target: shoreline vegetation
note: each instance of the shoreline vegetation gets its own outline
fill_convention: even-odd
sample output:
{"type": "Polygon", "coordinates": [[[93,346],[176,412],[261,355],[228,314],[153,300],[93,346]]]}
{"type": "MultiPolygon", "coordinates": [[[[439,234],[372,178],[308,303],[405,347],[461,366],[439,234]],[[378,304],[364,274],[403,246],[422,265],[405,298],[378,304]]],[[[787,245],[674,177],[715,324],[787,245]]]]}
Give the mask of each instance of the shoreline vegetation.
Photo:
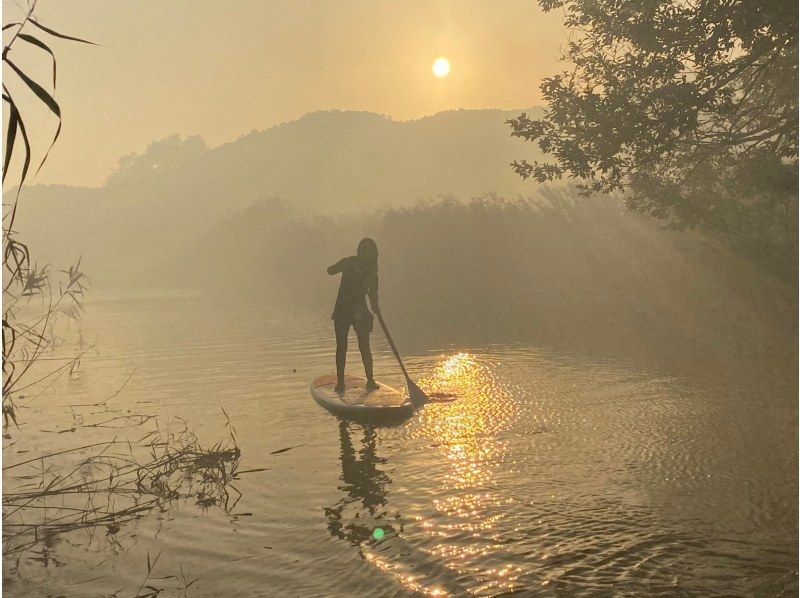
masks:
{"type": "MultiPolygon", "coordinates": [[[[21,426],[28,405],[50,392],[65,374],[72,376],[80,367],[81,358],[93,347],[86,347],[78,328],[78,339],[62,339],[62,328],[79,326],[90,281],[81,268],[82,257],[66,269],[54,273],[49,265],[39,265],[36,242],[32,246],[18,228],[17,211],[29,174],[42,168],[61,131],[62,110],[55,99],[57,60],[49,44],[54,38],[94,46],[90,41],[60,33],[40,22],[35,16],[36,0],[31,1],[21,21],[3,24],[9,35],[4,42],[2,58],[6,72],[15,74],[2,89],[9,116],[4,139],[3,183],[14,166],[18,175],[17,184],[3,204],[3,446],[3,582],[7,590],[19,572],[20,560],[27,556],[48,563],[49,548],[60,538],[85,532],[89,547],[96,535],[104,534],[112,545],[123,527],[153,511],[165,510],[178,503],[192,501],[203,511],[215,507],[230,513],[242,496],[233,482],[238,478],[241,455],[234,428],[224,411],[228,439],[207,447],[201,443],[186,421],[176,417],[163,424],[156,416],[108,406],[130,379],[111,396],[95,403],[63,406],[63,420],[69,426],[51,433],[72,433],[75,438],[94,441],[55,451],[31,445],[21,426]],[[57,127],[40,163],[36,164],[28,131],[16,98],[30,94],[57,119],[57,127]],[[52,91],[41,85],[15,64],[19,51],[46,51],[52,62],[52,91]],[[76,348],[73,357],[59,358],[61,365],[51,367],[45,353],[74,340],[76,348]]],[[[161,553],[152,560],[148,552],[146,574],[135,595],[139,598],[156,596],[165,589],[154,585],[174,578],[182,595],[199,579],[190,579],[186,574],[151,577],[161,553]]]]}
{"type": "MultiPolygon", "coordinates": [[[[682,155],[678,166],[692,170],[690,198],[681,179],[663,179],[662,151],[640,150],[651,170],[617,174],[592,189],[613,193],[586,199],[578,185],[539,185],[532,197],[487,195],[465,200],[471,189],[503,187],[510,196],[523,185],[508,165],[516,148],[497,111],[452,112],[400,124],[368,113],[317,113],[207,152],[201,138],[169,138],[153,144],[143,155],[122,158],[118,169],[100,189],[43,188],[48,200],[34,205],[17,221],[18,201],[30,190],[25,183],[43,166],[61,131],[62,110],[55,98],[56,58],[49,40],[94,43],[58,32],[36,19],[32,0],[22,21],[5,25],[3,61],[11,80],[2,92],[8,111],[3,179],[18,179],[3,204],[3,542],[4,582],[12,584],[26,554],[46,564],[57,538],[79,535],[89,546],[99,537],[113,545],[125,528],[140,518],[186,503],[202,513],[214,508],[230,514],[242,496],[236,485],[240,475],[265,469],[244,470],[236,430],[224,410],[226,438],[210,446],[194,435],[191,422],[117,408],[112,401],[128,384],[103,401],[63,406],[63,426],[41,432],[72,435],[75,444],[55,451],[32,445],[23,428],[27,405],[47,395],[60,380],[77,372],[88,349],[79,332],[86,294],[93,283],[104,288],[186,288],[249,297],[327,314],[333,292],[323,266],[354,251],[354,240],[369,235],[381,246],[382,304],[406,348],[453,342],[529,342],[539,346],[690,362],[699,367],[768,363],[783,376],[797,373],[797,321],[796,134],[796,119],[782,118],[779,129],[755,130],[758,154],[732,150],[724,161],[715,153],[697,175],[694,152],[682,155]],[[47,147],[33,148],[17,98],[25,97],[58,121],[47,147]],[[52,85],[35,81],[17,64],[17,53],[30,51],[52,67],[52,85]],[[78,336],[72,356],[51,367],[46,351],[73,341],[61,327],[78,336]],[[87,250],[63,271],[41,264],[81,245],[87,250]],[[432,189],[454,184],[458,194],[412,203],[432,189]],[[264,185],[272,175],[295,194],[286,201],[264,185]],[[458,136],[441,135],[448,123],[473,116],[474,129],[462,125],[458,136]],[[294,160],[295,171],[263,158],[263,148],[294,160]],[[619,194],[625,175],[640,183],[634,199],[619,194]],[[673,231],[651,218],[624,210],[627,206],[672,222],[673,231]],[[718,175],[732,172],[730,189],[717,190],[718,175]],[[780,154],[764,155],[778,135],[780,154]],[[79,206],[63,201],[74,193],[82,199],[79,206]],[[446,139],[437,150],[438,164],[431,139],[446,139]],[[737,194],[749,184],[746,203],[737,194]],[[739,231],[738,238],[717,233],[739,231]],[[230,193],[230,181],[242,184],[230,193]]],[[[590,176],[617,154],[602,150],[586,162],[576,159],[570,168],[515,163],[518,173],[548,183],[569,172],[590,176]]],[[[184,596],[197,580],[187,575],[154,576],[161,553],[147,555],[146,574],[135,596],[159,596],[163,580],[172,579],[184,596]]],[[[514,135],[533,141],[558,132],[524,115],[512,123],[514,135]]],[[[759,92],[743,107],[756,115],[771,98],[759,92]]],[[[584,93],[575,91],[559,108],[568,113],[584,93]]],[[[593,143],[598,134],[585,125],[577,142],[593,143]]],[[[674,149],[673,128],[665,127],[665,147],[674,149]]],[[[535,159],[554,145],[547,140],[532,151],[535,159]]],[[[772,61],[779,66],[786,62],[782,53],[772,61]]],[[[574,55],[584,61],[601,54],[574,55]]]]}
{"type": "MultiPolygon", "coordinates": [[[[175,418],[165,426],[155,416],[110,408],[106,402],[69,406],[80,423],[53,433],[72,432],[79,438],[81,429],[103,429],[114,434],[112,438],[57,451],[40,454],[4,465],[3,559],[12,563],[5,575],[12,574],[26,552],[53,543],[55,537],[78,531],[85,532],[90,546],[95,535],[105,532],[112,542],[123,527],[136,519],[156,510],[164,511],[174,504],[192,500],[203,511],[215,506],[228,513],[235,507],[241,495],[235,485],[241,456],[234,429],[224,411],[229,438],[205,448],[183,419],[175,418]],[[140,437],[130,440],[126,434],[140,430],[140,437]],[[84,410],[102,407],[98,412],[84,410]]],[[[4,445],[7,456],[12,446],[18,447],[24,436],[4,445]]],[[[18,451],[27,455],[38,451],[18,451]]]]}
{"type": "Polygon", "coordinates": [[[408,207],[356,215],[325,216],[304,214],[278,199],[264,200],[231,215],[187,247],[186,253],[177,252],[159,264],[160,274],[151,279],[162,284],[245,297],[325,314],[332,292],[325,277],[312,275],[334,256],[353,252],[346,241],[370,234],[381,247],[382,305],[392,316],[403,346],[434,346],[450,342],[522,342],[595,353],[718,363],[777,359],[783,364],[795,353],[792,328],[785,326],[796,310],[796,267],[790,260],[776,261],[769,253],[754,257],[748,247],[738,247],[703,233],[670,231],[649,217],[628,212],[618,197],[579,198],[570,187],[543,187],[536,196],[511,200],[490,195],[464,202],[450,196],[408,207]]]}

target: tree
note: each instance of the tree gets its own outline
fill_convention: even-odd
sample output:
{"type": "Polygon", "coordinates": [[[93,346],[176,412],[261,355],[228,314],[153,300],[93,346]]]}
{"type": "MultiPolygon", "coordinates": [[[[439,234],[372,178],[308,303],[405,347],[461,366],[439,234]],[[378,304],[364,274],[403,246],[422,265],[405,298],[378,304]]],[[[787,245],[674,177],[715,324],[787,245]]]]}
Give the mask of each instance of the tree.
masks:
{"type": "Polygon", "coordinates": [[[514,136],[537,142],[543,153],[556,159],[548,163],[516,161],[511,165],[519,175],[542,182],[567,177],[580,179],[583,193],[623,191],[628,208],[660,218],[676,229],[700,228],[747,240],[783,254],[796,245],[798,85],[797,3],[790,0],[539,0],[544,10],[563,9],[571,36],[564,57],[571,69],[544,80],[540,86],[547,106],[543,119],[531,119],[525,114],[509,121],[514,136]]]}

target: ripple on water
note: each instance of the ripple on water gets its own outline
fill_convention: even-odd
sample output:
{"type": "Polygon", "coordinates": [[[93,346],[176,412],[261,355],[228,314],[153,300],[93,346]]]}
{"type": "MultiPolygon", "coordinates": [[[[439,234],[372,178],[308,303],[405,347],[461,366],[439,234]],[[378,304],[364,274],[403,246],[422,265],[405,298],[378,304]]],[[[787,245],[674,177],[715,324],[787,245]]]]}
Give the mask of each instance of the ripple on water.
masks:
{"type": "MultiPolygon", "coordinates": [[[[200,578],[193,595],[328,595],[498,595],[515,589],[523,595],[710,595],[738,591],[743,595],[792,595],[797,589],[796,414],[790,385],[783,389],[755,376],[747,383],[708,371],[701,377],[646,371],[613,363],[597,363],[531,347],[503,347],[410,357],[409,368],[425,390],[457,394],[456,402],[429,404],[403,426],[377,430],[338,422],[308,397],[307,380],[332,369],[332,330],[326,318],[281,319],[267,309],[249,306],[218,308],[194,299],[169,303],[113,302],[92,310],[84,337],[98,339],[97,348],[85,357],[80,374],[36,401],[36,425],[23,424],[26,433],[46,447],[70,446],[71,435],[36,432],[63,428],[64,406],[114,394],[135,368],[137,372],[116,400],[121,406],[186,417],[212,443],[224,433],[221,404],[234,422],[243,453],[242,469],[266,469],[236,480],[243,497],[233,512],[187,504],[139,521],[117,534],[123,549],[114,549],[101,533],[87,550],[87,540],[74,534],[52,544],[49,555],[70,566],[44,568],[37,558],[23,559],[15,586],[17,595],[72,592],[107,596],[125,584],[138,586],[147,556],[162,551],[162,576],[183,569],[200,578]]],[[[388,384],[403,385],[386,344],[376,338],[376,370],[388,384]]],[[[360,368],[353,350],[348,368],[360,368]]]]}

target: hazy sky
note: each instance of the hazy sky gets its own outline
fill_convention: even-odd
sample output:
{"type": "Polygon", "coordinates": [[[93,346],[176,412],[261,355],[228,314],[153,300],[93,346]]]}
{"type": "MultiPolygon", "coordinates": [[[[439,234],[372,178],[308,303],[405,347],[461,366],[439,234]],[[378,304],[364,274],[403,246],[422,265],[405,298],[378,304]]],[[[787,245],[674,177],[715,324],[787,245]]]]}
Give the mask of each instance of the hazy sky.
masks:
{"type": "MultiPolygon", "coordinates": [[[[56,95],[65,116],[61,138],[36,182],[100,185],[123,154],[143,151],[150,141],[176,133],[202,135],[211,147],[233,140],[254,129],[261,130],[318,109],[354,109],[374,111],[400,119],[414,118],[453,108],[521,108],[539,104],[538,81],[558,70],[558,53],[565,42],[560,13],[542,14],[535,0],[243,0],[235,1],[175,0],[40,0],[36,11],[42,23],[66,33],[95,40],[102,48],[55,41],[59,83],[56,95]],[[432,61],[439,55],[449,58],[452,68],[450,76],[438,80],[431,72],[432,61]]],[[[44,83],[50,78],[46,54],[16,43],[11,58],[28,65],[31,55],[40,59],[33,70],[44,83]]],[[[54,125],[31,111],[28,120],[41,142],[54,125]]],[[[4,23],[17,19],[25,0],[3,0],[4,23]]],[[[7,71],[4,80],[13,82],[7,71]]]]}

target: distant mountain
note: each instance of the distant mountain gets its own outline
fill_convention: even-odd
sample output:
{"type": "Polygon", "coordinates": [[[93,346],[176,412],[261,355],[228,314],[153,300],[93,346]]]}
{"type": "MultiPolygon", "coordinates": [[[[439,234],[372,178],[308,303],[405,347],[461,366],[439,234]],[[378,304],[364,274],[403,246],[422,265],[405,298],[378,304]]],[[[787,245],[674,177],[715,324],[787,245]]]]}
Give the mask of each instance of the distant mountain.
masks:
{"type": "Polygon", "coordinates": [[[454,110],[411,121],[399,121],[370,112],[334,111],[316,112],[260,132],[255,131],[231,143],[208,149],[201,138],[174,136],[152,143],[143,154],[121,157],[116,170],[101,188],[68,187],[55,185],[33,186],[23,190],[18,228],[43,260],[61,264],[84,252],[86,266],[101,280],[114,284],[142,279],[153,268],[153,261],[186,247],[221,220],[261,199],[279,197],[294,210],[326,214],[346,213],[409,205],[423,199],[445,195],[467,198],[493,193],[510,197],[531,193],[533,183],[521,180],[508,166],[512,160],[535,155],[535,146],[510,137],[505,121],[523,110],[454,110]]]}

